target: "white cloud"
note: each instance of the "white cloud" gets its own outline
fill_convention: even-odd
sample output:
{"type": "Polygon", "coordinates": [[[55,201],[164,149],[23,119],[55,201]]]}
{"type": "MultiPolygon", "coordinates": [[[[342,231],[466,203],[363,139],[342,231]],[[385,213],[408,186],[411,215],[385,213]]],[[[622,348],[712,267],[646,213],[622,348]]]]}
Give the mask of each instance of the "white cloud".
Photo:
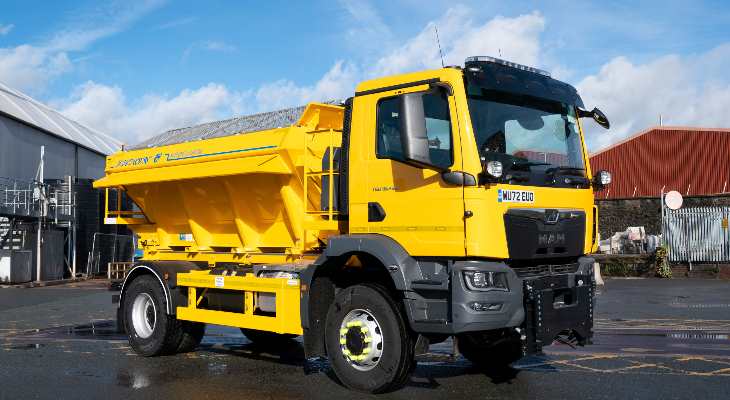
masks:
{"type": "Polygon", "coordinates": [[[210,40],[208,41],[202,41],[196,42],[187,47],[183,53],[182,58],[182,62],[187,61],[194,52],[202,50],[205,51],[225,53],[231,53],[236,51],[237,49],[235,46],[225,42],[219,41],[214,41],[210,40]]]}
{"type": "Polygon", "coordinates": [[[311,86],[299,86],[289,80],[281,80],[263,85],[255,92],[256,108],[260,111],[277,109],[304,104],[308,102],[341,99],[351,96],[359,77],[359,73],[357,67],[350,63],[338,61],[321,79],[311,86]]]}
{"type": "Polygon", "coordinates": [[[61,112],[68,117],[113,136],[129,144],[134,144],[153,135],[171,129],[193,125],[231,116],[231,112],[241,107],[241,101],[245,94],[231,92],[222,85],[212,83],[195,90],[186,89],[174,96],[148,95],[136,101],[128,102],[121,88],[114,86],[108,86],[89,81],[76,89],[70,98],[60,104],[61,112]]]}
{"type": "MultiPolygon", "coordinates": [[[[302,85],[287,79],[266,83],[251,91],[237,92],[215,83],[193,90],[184,90],[174,96],[148,95],[138,100],[127,100],[120,88],[90,82],[82,86],[65,103],[64,112],[73,118],[132,143],[169,129],[242,114],[283,108],[318,101],[343,98],[351,96],[358,81],[376,76],[440,67],[440,60],[432,27],[438,26],[447,64],[462,64],[465,57],[472,55],[486,55],[499,56],[520,63],[544,67],[548,63],[557,78],[572,80],[574,74],[568,66],[552,65],[540,37],[546,25],[545,18],[538,12],[511,17],[498,16],[486,21],[475,21],[469,9],[460,6],[450,9],[440,18],[427,24],[419,33],[396,45],[388,46],[391,33],[373,9],[354,2],[342,2],[343,6],[353,15],[362,10],[359,24],[372,25],[372,29],[353,26],[352,31],[366,35],[369,41],[383,43],[384,48],[380,53],[356,62],[339,59],[316,83],[302,85]]],[[[701,54],[686,56],[668,55],[639,65],[625,57],[614,58],[601,67],[596,74],[575,80],[587,107],[598,106],[606,112],[612,123],[612,129],[607,133],[590,122],[586,122],[590,149],[594,151],[656,123],[661,113],[667,125],[730,126],[730,78],[726,77],[726,60],[730,59],[730,43],[701,54]]],[[[195,50],[218,51],[236,51],[224,42],[198,42],[195,50]]],[[[17,60],[32,60],[37,69],[50,63],[31,49],[24,49],[27,56],[17,56],[17,60]]],[[[60,57],[49,70],[68,68],[68,61],[60,57]]]]}
{"type": "Polygon", "coordinates": [[[14,28],[14,24],[10,24],[4,25],[5,24],[0,24],[0,36],[2,36],[6,35],[14,28]]]}
{"type": "Polygon", "coordinates": [[[540,61],[540,43],[539,36],[546,24],[542,15],[536,12],[512,18],[498,16],[482,24],[475,23],[471,17],[472,12],[464,7],[456,7],[448,10],[444,16],[438,20],[431,22],[416,36],[378,60],[375,67],[371,72],[372,76],[378,76],[425,69],[439,68],[441,64],[434,27],[437,27],[446,65],[462,65],[466,57],[477,55],[501,56],[515,62],[531,65],[538,65],[540,61]]]}
{"type": "MultiPolygon", "coordinates": [[[[482,24],[475,23],[471,17],[472,12],[464,7],[455,7],[447,11],[444,16],[436,21],[429,22],[421,32],[399,45],[386,50],[373,60],[366,60],[361,67],[352,62],[338,61],[316,84],[309,86],[301,86],[289,80],[282,80],[262,85],[256,92],[255,100],[259,109],[266,110],[303,104],[307,102],[345,98],[353,95],[356,84],[363,79],[424,69],[439,68],[441,63],[433,27],[438,26],[441,43],[445,51],[446,63],[460,65],[468,55],[488,55],[497,56],[501,53],[514,61],[532,65],[540,63],[540,45],[539,36],[545,25],[544,18],[537,12],[512,18],[498,16],[482,24]]],[[[391,34],[387,27],[378,27],[383,21],[367,3],[342,1],[350,14],[359,16],[355,22],[368,27],[353,26],[352,31],[365,35],[367,40],[386,45],[391,34]]]]}
{"type": "Polygon", "coordinates": [[[126,143],[133,144],[160,133],[168,130],[226,118],[247,113],[266,111],[304,104],[311,101],[344,98],[352,93],[350,89],[354,87],[357,72],[354,66],[340,61],[335,64],[321,79],[311,86],[298,86],[291,81],[282,80],[262,85],[256,91],[234,92],[219,84],[211,83],[198,89],[186,89],[174,96],[149,94],[138,100],[128,100],[120,87],[101,84],[89,81],[77,87],[69,98],[56,102],[56,105],[65,116],[113,136],[126,143]]]}
{"type": "Polygon", "coordinates": [[[44,88],[49,81],[71,69],[71,63],[66,52],[49,52],[44,49],[28,45],[23,45],[12,48],[0,48],[0,81],[11,87],[24,91],[37,92],[44,88]]]}
{"type": "MultiPolygon", "coordinates": [[[[145,0],[134,2],[117,1],[86,13],[81,13],[67,23],[67,28],[61,29],[45,42],[40,44],[24,44],[14,47],[0,48],[0,81],[16,89],[33,93],[40,93],[51,80],[74,69],[68,54],[83,50],[98,40],[120,32],[144,15],[162,4],[165,0],[145,0]]],[[[12,25],[5,26],[0,25],[0,34],[8,33],[12,25]]]]}
{"type": "Polygon", "coordinates": [[[707,127],[730,127],[730,81],[726,75],[727,61],[730,57],[730,44],[725,44],[705,53],[681,57],[677,55],[664,56],[643,64],[635,64],[625,57],[617,57],[602,66],[598,73],[584,78],[576,85],[587,107],[597,106],[603,110],[612,122],[612,129],[606,132],[592,123],[586,123],[590,150],[595,151],[641,130],[658,124],[660,114],[665,125],[683,125],[707,127]]]}
{"type": "Polygon", "coordinates": [[[153,30],[166,30],[175,28],[191,24],[197,21],[198,17],[184,17],[186,18],[181,18],[169,21],[165,23],[159,25],[153,28],[153,30]]]}
{"type": "MultiPolygon", "coordinates": [[[[427,24],[421,32],[397,46],[393,46],[358,64],[351,61],[339,60],[317,81],[309,85],[301,85],[287,79],[262,84],[255,90],[243,92],[232,91],[221,85],[212,83],[197,90],[185,90],[175,97],[150,95],[138,101],[128,101],[120,88],[89,82],[78,88],[62,109],[67,116],[131,143],[137,142],[166,130],[245,113],[267,111],[305,104],[312,101],[343,99],[352,95],[358,82],[371,77],[406,72],[419,69],[441,67],[432,26],[437,25],[449,64],[462,64],[465,57],[472,55],[499,55],[501,49],[502,54],[517,62],[534,64],[540,61],[540,47],[539,36],[546,24],[539,12],[511,18],[499,16],[480,24],[471,20],[471,11],[461,6],[448,10],[443,17],[427,24]]],[[[360,26],[353,26],[351,33],[366,35],[368,40],[385,45],[391,34],[375,10],[365,3],[342,1],[343,5],[350,14],[357,15],[360,26]]],[[[187,50],[183,57],[188,58],[194,50],[235,51],[233,47],[221,42],[197,42],[187,50]]]]}
{"type": "Polygon", "coordinates": [[[349,45],[357,49],[359,56],[377,56],[382,49],[390,46],[393,40],[393,35],[391,30],[370,2],[362,0],[340,0],[339,3],[346,12],[349,20],[346,24],[348,28],[345,33],[345,37],[349,45]]]}
{"type": "Polygon", "coordinates": [[[67,22],[67,27],[56,32],[44,47],[51,51],[78,51],[83,50],[93,43],[101,39],[121,32],[145,15],[163,5],[166,0],[148,0],[126,1],[118,0],[87,12],[81,12],[71,20],[67,22]]]}

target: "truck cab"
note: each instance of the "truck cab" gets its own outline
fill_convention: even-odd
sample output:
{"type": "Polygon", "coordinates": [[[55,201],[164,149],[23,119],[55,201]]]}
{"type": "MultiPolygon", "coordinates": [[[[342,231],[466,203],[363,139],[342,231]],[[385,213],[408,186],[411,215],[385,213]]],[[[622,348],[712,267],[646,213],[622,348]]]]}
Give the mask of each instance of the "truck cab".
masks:
{"type": "Polygon", "coordinates": [[[608,128],[608,120],[599,110],[587,111],[574,87],[553,79],[544,71],[488,57],[470,57],[463,68],[454,67],[378,79],[360,84],[351,102],[347,168],[343,183],[349,235],[329,241],[333,248],[353,246],[336,242],[359,241],[359,249],[372,240],[374,252],[402,253],[397,256],[377,255],[378,259],[398,259],[398,265],[387,265],[401,291],[411,328],[432,342],[454,334],[464,355],[476,363],[496,362],[495,354],[523,355],[537,352],[557,338],[583,345],[591,341],[594,285],[592,258],[587,257],[596,247],[597,227],[593,191],[611,181],[606,171],[594,175],[590,169],[580,118],[589,116],[608,128]]]}
{"type": "Polygon", "coordinates": [[[349,169],[349,233],[383,233],[400,243],[410,255],[517,260],[523,262],[567,259],[590,253],[596,244],[592,178],[579,117],[584,104],[575,90],[569,85],[550,78],[545,72],[492,59],[475,57],[467,60],[465,68],[446,68],[366,82],[358,86],[353,103],[349,169]],[[421,154],[413,154],[413,149],[404,149],[405,129],[419,129],[420,137],[408,138],[407,146],[420,147],[421,154]],[[416,107],[417,121],[405,121],[416,107]],[[538,225],[525,224],[524,219],[539,221],[538,225]]]}

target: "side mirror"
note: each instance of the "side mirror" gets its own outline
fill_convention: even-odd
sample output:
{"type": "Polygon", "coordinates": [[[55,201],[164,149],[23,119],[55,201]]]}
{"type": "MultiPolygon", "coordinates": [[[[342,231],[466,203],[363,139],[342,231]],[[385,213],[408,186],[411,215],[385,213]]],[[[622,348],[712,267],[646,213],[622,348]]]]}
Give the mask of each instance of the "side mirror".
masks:
{"type": "Polygon", "coordinates": [[[405,162],[418,167],[432,169],[438,171],[442,171],[445,169],[433,165],[430,156],[429,145],[426,128],[426,122],[423,99],[423,93],[409,93],[400,96],[400,121],[401,141],[405,162]]]}
{"type": "Polygon", "coordinates": [[[606,129],[610,129],[610,123],[607,117],[601,110],[596,107],[591,111],[584,110],[578,109],[578,118],[590,117],[598,124],[606,129]]]}
{"type": "Polygon", "coordinates": [[[601,190],[608,186],[611,182],[612,178],[610,172],[603,170],[599,170],[601,171],[597,171],[593,177],[593,184],[594,190],[601,190]]]}

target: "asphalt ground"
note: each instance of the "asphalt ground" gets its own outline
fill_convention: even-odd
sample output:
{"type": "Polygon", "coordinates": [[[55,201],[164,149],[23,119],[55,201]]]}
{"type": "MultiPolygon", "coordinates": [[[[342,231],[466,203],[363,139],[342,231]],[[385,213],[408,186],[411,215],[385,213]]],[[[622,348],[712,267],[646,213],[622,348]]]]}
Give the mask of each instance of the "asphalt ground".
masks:
{"type": "MultiPolygon", "coordinates": [[[[305,362],[300,342],[294,341],[282,348],[268,349],[253,345],[235,329],[210,326],[199,350],[192,353],[156,358],[142,358],[132,352],[123,336],[116,334],[112,321],[115,309],[111,302],[111,293],[100,284],[91,282],[29,289],[0,289],[0,399],[80,399],[153,398],[236,399],[362,398],[367,396],[344,389],[329,378],[326,363],[305,362]]],[[[432,346],[429,353],[418,358],[418,366],[409,384],[401,390],[377,397],[427,400],[444,398],[577,399],[730,399],[730,282],[710,280],[609,279],[597,299],[594,344],[583,348],[555,345],[547,347],[544,355],[526,358],[507,369],[496,371],[480,371],[464,359],[453,355],[451,341],[432,346]]]]}

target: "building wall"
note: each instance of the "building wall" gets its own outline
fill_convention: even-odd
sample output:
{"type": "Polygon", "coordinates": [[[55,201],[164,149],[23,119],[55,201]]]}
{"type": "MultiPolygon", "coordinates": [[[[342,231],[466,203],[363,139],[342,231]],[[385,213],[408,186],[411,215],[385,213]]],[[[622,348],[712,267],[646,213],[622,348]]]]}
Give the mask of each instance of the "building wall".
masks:
{"type": "Polygon", "coordinates": [[[56,137],[0,114],[0,177],[4,177],[27,181],[34,179],[40,159],[40,146],[45,145],[45,163],[44,174],[46,179],[61,179],[67,175],[77,176],[83,178],[97,179],[103,176],[105,157],[75,144],[56,137]]]}
{"type": "MultiPolygon", "coordinates": [[[[643,198],[613,199],[595,200],[599,210],[599,231],[602,239],[610,238],[615,232],[625,231],[628,226],[644,226],[647,234],[661,234],[661,205],[659,197],[653,198],[645,197],[643,198]]],[[[722,195],[718,196],[706,196],[684,197],[683,208],[690,207],[723,206],[730,206],[730,195],[722,195]]]]}
{"type": "Polygon", "coordinates": [[[83,179],[91,179],[95,180],[104,176],[105,163],[106,159],[104,156],[81,147],[77,146],[78,152],[78,178],[83,179]]]}
{"type": "Polygon", "coordinates": [[[609,188],[597,193],[598,198],[659,197],[663,187],[665,192],[676,190],[685,195],[705,195],[716,194],[730,191],[730,129],[718,129],[659,127],[654,128],[591,156],[590,161],[592,171],[606,170],[612,173],[613,181],[609,188]]]}

